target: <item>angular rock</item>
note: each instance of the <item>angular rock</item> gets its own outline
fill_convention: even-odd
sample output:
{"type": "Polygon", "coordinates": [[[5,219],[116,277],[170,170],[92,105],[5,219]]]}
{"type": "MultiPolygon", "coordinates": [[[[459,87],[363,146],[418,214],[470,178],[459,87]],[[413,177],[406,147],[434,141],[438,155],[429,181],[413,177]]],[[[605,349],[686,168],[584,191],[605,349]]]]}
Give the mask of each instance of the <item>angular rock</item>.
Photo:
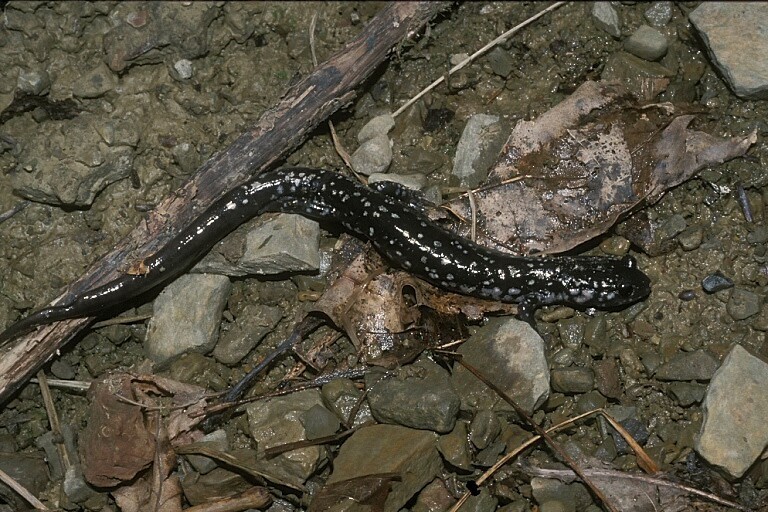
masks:
{"type": "Polygon", "coordinates": [[[366,176],[376,173],[384,173],[389,167],[393,158],[390,139],[385,135],[377,135],[362,143],[358,148],[351,156],[351,164],[355,171],[366,176]]]}
{"type": "Polygon", "coordinates": [[[386,376],[383,372],[373,371],[366,375],[366,385],[369,390],[368,400],[373,416],[379,421],[385,423],[394,423],[409,427],[430,430],[445,434],[453,429],[460,404],[460,400],[451,383],[451,379],[447,371],[428,359],[424,358],[411,365],[400,368],[395,377],[386,376]]]}
{"type": "Polygon", "coordinates": [[[162,362],[176,357],[190,350],[206,352],[213,348],[221,319],[221,315],[231,289],[231,282],[227,277],[209,274],[188,274],[180,277],[165,288],[156,299],[153,306],[153,316],[149,322],[145,344],[145,350],[149,358],[156,362],[162,362]]]}
{"type": "Polygon", "coordinates": [[[668,44],[666,38],[657,29],[644,25],[638,28],[624,43],[625,50],[630,53],[648,61],[656,61],[665,55],[668,48],[668,44]]]}
{"type": "MultiPolygon", "coordinates": [[[[315,406],[323,406],[319,390],[309,389],[281,397],[276,397],[247,406],[248,422],[251,435],[256,442],[260,453],[269,448],[288,443],[300,441],[307,439],[307,434],[304,424],[306,414],[315,406]]],[[[265,472],[290,481],[305,481],[326,458],[326,452],[322,446],[309,446],[280,454],[276,457],[260,461],[265,472]]]]}
{"type": "Polygon", "coordinates": [[[718,360],[710,353],[704,350],[695,350],[697,351],[679,353],[675,355],[667,362],[661,365],[654,375],[658,380],[676,381],[685,381],[696,380],[705,381],[711,378],[718,366],[718,360]]]}
{"type": "Polygon", "coordinates": [[[334,461],[333,472],[326,483],[331,484],[363,476],[393,473],[400,475],[401,481],[392,483],[390,492],[384,506],[384,512],[396,512],[415,494],[438,475],[442,465],[436,446],[437,436],[431,432],[392,425],[376,425],[358,430],[341,446],[339,453],[334,461]]]}
{"type": "Polygon", "coordinates": [[[597,1],[593,3],[592,10],[592,16],[596,25],[613,37],[617,39],[621,36],[621,25],[618,14],[611,4],[611,2],[603,1],[597,1]]]}
{"type": "Polygon", "coordinates": [[[768,392],[768,363],[754,356],[738,344],[734,346],[710,382],[703,405],[704,411],[704,420],[698,437],[695,444],[696,451],[710,463],[726,471],[734,477],[741,477],[768,446],[768,392]]]}
{"type": "Polygon", "coordinates": [[[768,99],[768,39],[765,35],[765,28],[768,24],[768,4],[761,2],[704,2],[689,15],[689,19],[698,31],[707,47],[711,59],[736,95],[746,99],[768,99]],[[753,37],[744,37],[747,33],[753,37]]]}
{"type": "Polygon", "coordinates": [[[456,153],[454,161],[453,174],[458,177],[461,185],[470,188],[475,188],[483,182],[487,175],[489,169],[499,155],[507,134],[503,128],[499,117],[485,114],[476,114],[469,119],[465,127],[456,149],[456,153]]]}
{"type": "MultiPolygon", "coordinates": [[[[540,336],[526,323],[514,319],[493,318],[458,349],[465,361],[482,372],[488,377],[493,378],[494,383],[529,413],[545,401],[549,394],[549,371],[544,352],[544,343],[540,336]]],[[[462,409],[468,410],[493,409],[497,411],[512,411],[511,407],[483,383],[458,364],[454,370],[452,382],[456,390],[461,390],[462,409]]]]}

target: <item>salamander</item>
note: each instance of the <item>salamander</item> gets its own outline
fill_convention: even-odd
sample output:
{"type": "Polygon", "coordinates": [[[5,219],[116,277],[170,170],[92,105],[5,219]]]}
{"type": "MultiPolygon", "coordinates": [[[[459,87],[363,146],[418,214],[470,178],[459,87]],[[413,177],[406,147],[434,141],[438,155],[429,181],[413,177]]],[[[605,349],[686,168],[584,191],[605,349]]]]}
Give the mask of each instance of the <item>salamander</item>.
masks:
{"type": "Polygon", "coordinates": [[[412,194],[404,187],[388,186],[389,195],[334,172],[307,168],[283,168],[264,173],[236,188],[218,200],[156,253],[144,260],[142,274],[126,274],[57,305],[44,308],[13,324],[0,335],[0,344],[42,325],[71,318],[95,316],[123,305],[142,294],[166,284],[187,270],[223,237],[245,221],[266,212],[286,212],[335,223],[347,231],[369,242],[391,263],[436,286],[451,292],[487,299],[518,304],[518,317],[532,324],[534,311],[543,305],[562,304],[578,308],[619,309],[646,298],[650,291],[650,280],[638,267],[635,259],[629,256],[619,259],[595,256],[519,257],[486,247],[457,236],[428,218],[420,209],[407,203],[412,194]]]}

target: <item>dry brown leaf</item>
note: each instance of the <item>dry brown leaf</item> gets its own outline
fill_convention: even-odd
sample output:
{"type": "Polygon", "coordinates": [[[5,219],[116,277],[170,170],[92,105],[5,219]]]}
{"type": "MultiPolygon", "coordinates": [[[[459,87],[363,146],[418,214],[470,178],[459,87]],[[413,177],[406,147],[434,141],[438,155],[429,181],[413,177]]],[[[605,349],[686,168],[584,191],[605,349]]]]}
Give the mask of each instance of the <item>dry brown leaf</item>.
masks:
{"type": "Polygon", "coordinates": [[[98,487],[111,487],[133,478],[152,463],[155,451],[155,438],[153,433],[147,430],[144,420],[143,410],[140,406],[129,403],[120,397],[133,401],[135,397],[132,387],[132,376],[125,374],[115,374],[93,384],[88,393],[90,401],[88,423],[81,436],[80,442],[81,458],[84,476],[89,483],[98,487]]]}
{"type": "MultiPolygon", "coordinates": [[[[655,201],[668,189],[689,179],[704,167],[743,155],[756,138],[755,132],[748,136],[724,139],[686,129],[694,116],[670,117],[667,113],[669,105],[642,108],[620,84],[586,82],[570,97],[534,121],[517,123],[490,175],[488,185],[474,192],[475,216],[481,243],[522,254],[564,252],[607,231],[618,219],[641,203],[655,201]]],[[[465,220],[473,218],[469,197],[463,196],[444,205],[465,220]]],[[[468,230],[466,222],[460,230],[466,237],[468,230]]]]}

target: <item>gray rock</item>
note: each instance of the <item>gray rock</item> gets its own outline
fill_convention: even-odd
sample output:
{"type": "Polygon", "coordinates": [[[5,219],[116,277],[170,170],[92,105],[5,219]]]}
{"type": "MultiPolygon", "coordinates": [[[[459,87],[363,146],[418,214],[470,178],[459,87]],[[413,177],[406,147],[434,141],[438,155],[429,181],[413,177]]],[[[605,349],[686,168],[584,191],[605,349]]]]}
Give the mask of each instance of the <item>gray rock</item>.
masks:
{"type": "Polygon", "coordinates": [[[84,207],[92,204],[97,194],[109,185],[128,176],[133,168],[133,149],[125,146],[104,146],[99,130],[106,123],[96,115],[82,114],[76,119],[64,122],[51,120],[43,124],[35,135],[25,140],[25,149],[19,154],[18,167],[10,176],[14,191],[21,196],[33,201],[57,205],[84,207]]]}
{"type": "Polygon", "coordinates": [[[357,139],[361,144],[377,136],[386,136],[395,125],[394,119],[390,113],[377,116],[372,119],[358,132],[357,139]]]}
{"type": "Polygon", "coordinates": [[[557,480],[537,477],[531,478],[531,490],[534,498],[541,508],[547,507],[547,510],[575,511],[582,508],[592,501],[586,488],[581,483],[570,484],[566,484],[557,480]]]}
{"type": "Polygon", "coordinates": [[[17,79],[17,90],[26,94],[41,95],[50,89],[51,81],[50,76],[46,70],[27,70],[23,69],[19,71],[17,79]]]}
{"type": "Polygon", "coordinates": [[[389,139],[386,135],[376,135],[361,144],[355,152],[351,156],[351,164],[355,171],[366,176],[376,173],[383,173],[388,169],[392,161],[392,154],[391,143],[389,139]]]}
{"type": "Polygon", "coordinates": [[[712,378],[719,364],[716,358],[708,352],[702,349],[690,352],[682,352],[675,355],[667,362],[662,364],[655,373],[655,377],[660,380],[673,381],[688,381],[695,380],[706,381],[712,378]]]}
{"type": "Polygon", "coordinates": [[[501,432],[501,424],[498,418],[494,412],[488,409],[484,409],[477,412],[470,425],[470,440],[475,447],[482,450],[490,445],[501,432]]]}
{"type": "MultiPolygon", "coordinates": [[[[516,401],[520,407],[530,413],[549,396],[549,372],[544,353],[544,342],[536,332],[526,323],[510,318],[493,318],[458,349],[465,361],[492,378],[497,386],[516,401]]],[[[483,409],[493,409],[497,411],[511,411],[511,407],[474,376],[458,364],[454,370],[452,381],[455,388],[461,392],[462,409],[475,411],[483,409]]]]}
{"type": "Polygon", "coordinates": [[[492,494],[490,490],[486,487],[482,487],[478,495],[471,495],[461,507],[462,512],[493,512],[497,510],[498,502],[498,497],[492,494]]]}
{"type": "Polygon", "coordinates": [[[326,484],[331,484],[363,476],[393,473],[399,474],[402,480],[391,483],[391,490],[384,505],[384,512],[396,512],[415,494],[438,475],[443,467],[436,446],[437,437],[434,433],[422,430],[416,430],[394,425],[375,425],[357,430],[341,447],[338,456],[334,459],[333,470],[326,484]]]}
{"type": "MultiPolygon", "coordinates": [[[[4,453],[0,460],[0,469],[14,479],[35,496],[40,496],[44,491],[49,480],[45,459],[42,453],[4,453]]],[[[3,483],[0,481],[0,498],[12,505],[11,510],[29,510],[29,504],[3,483]]]]}
{"type": "Polygon", "coordinates": [[[704,420],[698,437],[695,444],[696,451],[710,463],[726,471],[735,478],[741,477],[768,446],[768,392],[768,363],[754,356],[738,344],[734,346],[710,382],[704,402],[704,420]]]}
{"type": "Polygon", "coordinates": [[[306,431],[306,439],[311,440],[333,435],[340,428],[340,420],[333,413],[321,405],[317,404],[309,409],[304,415],[302,421],[306,431]]]}
{"type": "MultiPolygon", "coordinates": [[[[306,413],[315,406],[323,406],[319,390],[309,389],[281,397],[277,397],[246,406],[250,434],[257,443],[259,452],[280,445],[308,439],[304,422],[306,413]]],[[[273,458],[263,461],[263,471],[282,478],[297,479],[303,482],[312,475],[319,465],[326,460],[326,453],[322,446],[310,446],[281,454],[273,458]]]]}
{"type": "Polygon", "coordinates": [[[660,1],[656,2],[653,2],[651,6],[644,12],[644,16],[651,26],[656,27],[662,27],[667,25],[670,21],[672,17],[672,13],[673,3],[670,1],[660,1]]]}
{"type": "Polygon", "coordinates": [[[668,45],[666,38],[657,30],[648,26],[644,25],[638,28],[624,43],[624,48],[630,53],[648,61],[656,61],[665,55],[667,51],[668,45]]]}
{"type": "Polygon", "coordinates": [[[438,443],[438,448],[444,459],[451,465],[461,469],[468,470],[472,470],[472,456],[468,441],[468,430],[466,421],[457,421],[453,430],[449,433],[440,437],[438,443]]]}
{"type": "Polygon", "coordinates": [[[179,59],[173,64],[171,76],[177,80],[187,80],[193,76],[194,69],[192,61],[185,59],[179,59]]]}
{"type": "Polygon", "coordinates": [[[670,78],[675,76],[674,72],[658,63],[647,61],[623,51],[619,51],[611,55],[606,62],[605,67],[601,75],[602,80],[618,80],[626,84],[630,90],[641,90],[641,85],[649,79],[662,78],[670,78]]]}
{"type": "Polygon", "coordinates": [[[62,486],[65,494],[72,503],[82,503],[99,494],[87,484],[81,469],[80,465],[72,465],[67,468],[62,486]]]}
{"type": "Polygon", "coordinates": [[[145,346],[145,350],[149,358],[158,363],[172,359],[188,351],[208,352],[213,348],[221,319],[221,315],[231,289],[231,283],[227,277],[209,274],[186,274],[175,280],[162,291],[153,304],[153,316],[149,321],[145,346]]]}
{"type": "Polygon", "coordinates": [[[498,46],[488,53],[487,58],[492,71],[499,76],[506,78],[510,75],[515,67],[516,63],[509,52],[498,46]]]}
{"type": "Polygon", "coordinates": [[[483,114],[477,114],[469,118],[456,149],[452,174],[458,178],[461,185],[470,188],[474,188],[480,185],[487,176],[487,172],[498,156],[508,135],[498,116],[483,114]]]}
{"type": "Polygon", "coordinates": [[[750,317],[760,312],[762,307],[762,299],[758,294],[742,288],[737,287],[733,289],[726,305],[726,310],[731,317],[735,320],[742,320],[750,317]]]}
{"type": "Polygon", "coordinates": [[[556,368],[551,371],[551,382],[553,390],[566,394],[585,393],[593,389],[595,381],[594,373],[591,368],[581,367],[570,367],[566,368],[556,368]]]}
{"type": "Polygon", "coordinates": [[[768,24],[768,4],[761,2],[704,2],[689,15],[689,19],[698,31],[706,46],[711,59],[735,94],[744,99],[768,99],[768,37],[765,37],[765,28],[768,24]]]}
{"type": "Polygon", "coordinates": [[[604,31],[613,37],[617,39],[621,36],[621,25],[618,14],[611,4],[611,2],[603,1],[597,1],[593,3],[592,10],[592,14],[595,24],[604,31]]]}
{"type": "MultiPolygon", "coordinates": [[[[212,449],[223,452],[228,450],[229,445],[225,430],[219,429],[205,435],[199,442],[212,449]]],[[[218,465],[214,460],[208,457],[200,455],[191,455],[185,456],[190,463],[200,474],[205,474],[215,469],[218,465]]]]}
{"type": "Polygon", "coordinates": [[[702,401],[706,392],[706,386],[702,384],[685,382],[672,382],[668,387],[669,390],[680,405],[686,407],[702,401]]]}
{"type": "Polygon", "coordinates": [[[291,271],[304,271],[317,270],[320,262],[319,251],[319,226],[317,222],[298,215],[283,214],[276,217],[249,232],[247,236],[245,253],[238,264],[247,272],[254,274],[273,274],[291,271]]]}
{"type": "Polygon", "coordinates": [[[320,228],[317,222],[298,215],[290,214],[280,214],[270,218],[256,218],[225,239],[221,245],[215,248],[193,267],[192,272],[216,273],[231,276],[266,275],[290,272],[302,272],[317,271],[321,261],[320,244],[320,228]]]}
{"type": "Polygon", "coordinates": [[[283,317],[282,309],[278,307],[255,304],[248,304],[238,315],[234,324],[227,330],[221,334],[212,354],[218,361],[228,365],[234,365],[240,362],[265,336],[271,332],[283,317]]]}
{"type": "Polygon", "coordinates": [[[359,404],[362,391],[358,389],[352,381],[348,379],[335,379],[322,387],[322,398],[325,405],[332,412],[343,422],[347,423],[350,419],[351,414],[356,410],[356,415],[352,424],[354,426],[358,426],[365,422],[373,419],[368,402],[363,400],[362,405],[359,404]]]}
{"type": "Polygon", "coordinates": [[[102,62],[98,66],[82,75],[73,85],[72,90],[72,94],[77,97],[86,98],[97,98],[102,96],[116,87],[118,82],[117,78],[111,70],[102,62]]]}
{"type": "Polygon", "coordinates": [[[708,293],[714,293],[734,287],[734,282],[729,278],[718,271],[717,271],[707,276],[703,279],[701,284],[704,291],[708,293]]]}
{"type": "Polygon", "coordinates": [[[384,371],[372,371],[367,374],[365,380],[368,391],[368,401],[374,418],[383,423],[393,423],[414,428],[425,429],[441,433],[449,432],[453,429],[460,404],[460,400],[452,385],[448,372],[427,358],[423,358],[411,365],[402,367],[396,371],[397,375],[391,378],[384,371]]]}

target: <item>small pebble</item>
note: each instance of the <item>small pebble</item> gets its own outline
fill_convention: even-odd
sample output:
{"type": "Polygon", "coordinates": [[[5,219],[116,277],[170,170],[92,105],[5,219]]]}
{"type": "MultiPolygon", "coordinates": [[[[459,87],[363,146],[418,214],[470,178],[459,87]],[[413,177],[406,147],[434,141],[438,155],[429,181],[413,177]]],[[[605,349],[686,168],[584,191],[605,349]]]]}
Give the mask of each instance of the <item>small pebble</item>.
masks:
{"type": "Polygon", "coordinates": [[[671,1],[658,1],[660,2],[655,2],[644,12],[644,16],[651,26],[658,27],[662,27],[668,24],[672,17],[672,10],[673,6],[671,1]]]}
{"type": "Polygon", "coordinates": [[[625,42],[624,47],[629,53],[648,61],[656,61],[665,55],[668,48],[668,44],[666,38],[657,30],[649,26],[643,25],[636,30],[625,42]]]}
{"type": "Polygon", "coordinates": [[[710,294],[727,289],[731,288],[735,285],[733,281],[719,272],[716,272],[702,279],[702,287],[704,291],[710,294]]]}

